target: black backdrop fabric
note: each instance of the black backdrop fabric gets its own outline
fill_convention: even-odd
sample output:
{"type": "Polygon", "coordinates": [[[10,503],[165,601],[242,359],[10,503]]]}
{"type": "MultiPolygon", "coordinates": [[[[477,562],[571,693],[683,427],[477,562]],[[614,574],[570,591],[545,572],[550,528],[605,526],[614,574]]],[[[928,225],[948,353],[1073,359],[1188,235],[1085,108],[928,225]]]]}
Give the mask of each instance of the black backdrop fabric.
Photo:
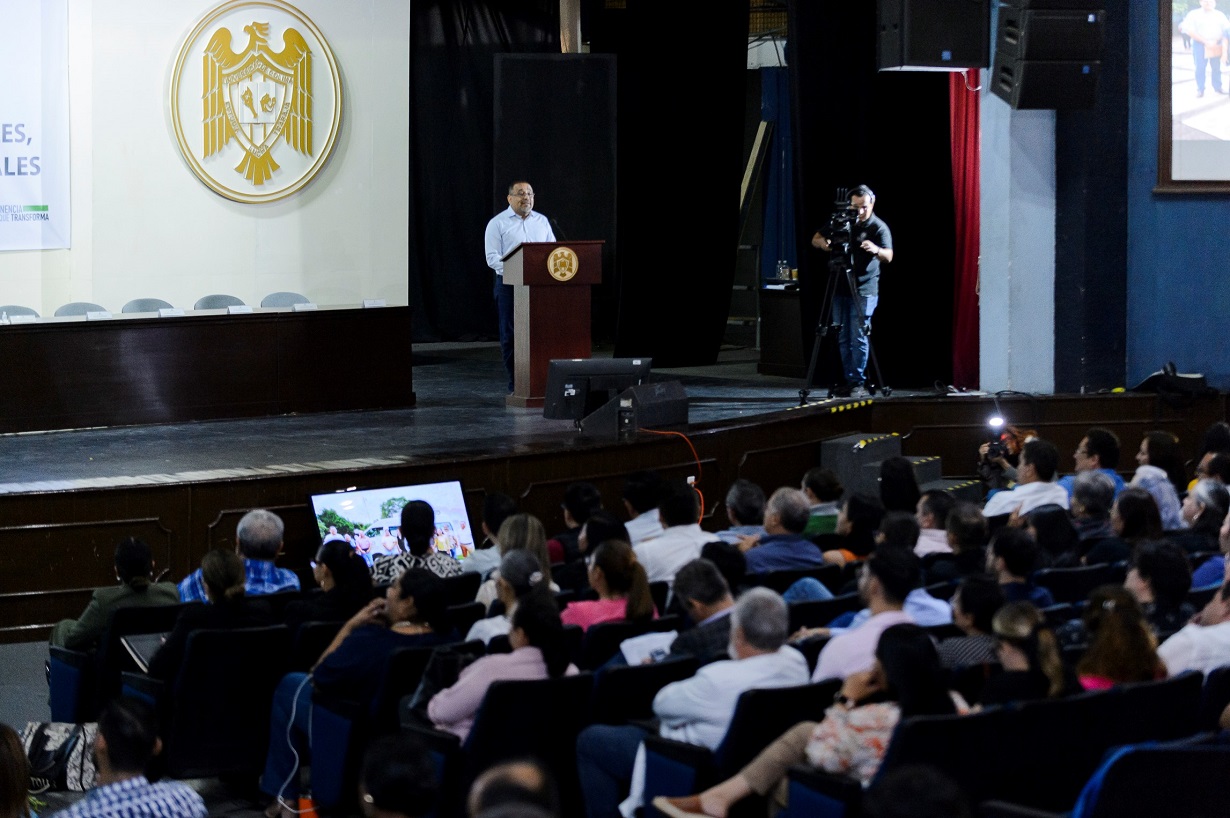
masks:
{"type": "MultiPolygon", "coordinates": [[[[836,189],[866,184],[877,194],[875,213],[888,223],[894,238],[894,262],[882,266],[879,305],[874,315],[871,339],[887,384],[897,387],[925,388],[950,382],[952,369],[952,299],[955,233],[948,111],[948,74],[927,72],[878,72],[876,53],[876,3],[789,0],[787,56],[795,124],[797,223],[804,348],[810,354],[824,294],[828,255],[811,247],[809,238],[832,214],[836,189]]],[[[822,384],[840,381],[836,342],[832,333],[823,347],[815,381],[822,384]]]]}

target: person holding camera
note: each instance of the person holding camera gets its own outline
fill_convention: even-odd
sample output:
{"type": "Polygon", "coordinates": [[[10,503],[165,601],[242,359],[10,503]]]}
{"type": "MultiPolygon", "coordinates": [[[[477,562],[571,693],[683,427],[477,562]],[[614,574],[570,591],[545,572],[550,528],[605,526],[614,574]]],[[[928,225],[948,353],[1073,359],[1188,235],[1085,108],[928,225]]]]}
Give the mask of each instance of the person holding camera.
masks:
{"type": "Polygon", "coordinates": [[[1016,512],[1020,518],[1039,506],[1053,504],[1065,509],[1069,507],[1068,492],[1054,481],[1058,463],[1058,452],[1054,444],[1036,437],[1026,441],[1022,447],[1017,468],[1018,477],[1016,486],[1012,489],[997,492],[989,497],[983,509],[983,515],[989,518],[1016,512]]]}
{"type": "MultiPolygon", "coordinates": [[[[850,192],[850,201],[847,213],[851,219],[848,239],[849,265],[856,292],[851,292],[850,280],[844,275],[838,279],[832,310],[832,323],[840,327],[838,339],[848,396],[860,398],[869,395],[864,384],[869,351],[870,320],[878,301],[878,282],[881,262],[891,262],[893,258],[892,236],[887,224],[874,214],[875,194],[867,185],[859,185],[850,192]]],[[[829,225],[816,232],[812,239],[813,247],[829,252],[844,250],[834,229],[836,218],[829,225]]]]}

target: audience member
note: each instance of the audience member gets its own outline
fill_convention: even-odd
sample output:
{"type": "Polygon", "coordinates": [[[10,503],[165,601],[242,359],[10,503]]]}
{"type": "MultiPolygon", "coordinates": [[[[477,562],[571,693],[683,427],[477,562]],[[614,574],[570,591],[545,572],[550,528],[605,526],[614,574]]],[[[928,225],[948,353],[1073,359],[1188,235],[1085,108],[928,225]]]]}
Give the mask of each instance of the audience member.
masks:
{"type": "Polygon", "coordinates": [[[887,512],[901,512],[914,513],[921,495],[912,460],[903,456],[891,456],[880,462],[879,483],[880,499],[887,512]]]}
{"type": "Polygon", "coordinates": [[[915,518],[920,529],[915,554],[921,558],[933,553],[952,554],[953,550],[949,543],[946,528],[946,522],[949,514],[956,505],[956,498],[950,493],[936,488],[922,493],[915,509],[915,518]]]}
{"type": "Polygon", "coordinates": [[[875,535],[886,512],[878,498],[866,494],[856,493],[846,498],[840,508],[834,533],[816,539],[824,554],[826,562],[842,565],[864,559],[875,548],[875,535]]]}
{"type": "Polygon", "coordinates": [[[972,503],[958,502],[948,514],[945,524],[948,542],[953,554],[951,558],[941,556],[928,559],[925,580],[927,584],[942,582],[954,582],[963,576],[986,573],[986,548],[988,533],[988,525],[980,507],[972,503]]]}
{"type": "Polygon", "coordinates": [[[489,687],[496,681],[544,679],[576,674],[578,670],[569,661],[567,644],[558,608],[550,592],[540,587],[519,601],[513,617],[509,640],[513,649],[510,653],[492,654],[481,657],[463,669],[455,684],[435,694],[428,703],[427,713],[435,728],[456,735],[464,742],[489,687]]]}
{"type": "Polygon", "coordinates": [[[1197,482],[1183,500],[1181,514],[1188,527],[1184,531],[1168,534],[1169,538],[1188,553],[1193,554],[1217,550],[1220,530],[1230,508],[1230,494],[1225,485],[1215,480],[1207,478],[1197,482]]]}
{"type": "MultiPolygon", "coordinates": [[[[1073,484],[1072,495],[1073,522],[1080,540],[1079,547],[1080,564],[1102,564],[1122,561],[1130,555],[1130,545],[1115,530],[1111,514],[1115,504],[1126,488],[1116,493],[1113,482],[1101,472],[1090,471],[1078,474],[1073,484]]],[[[1064,561],[1055,564],[1059,567],[1075,567],[1064,561]]]]}
{"type": "Polygon", "coordinates": [[[513,617],[519,600],[539,586],[544,580],[538,559],[526,549],[517,549],[506,554],[500,563],[498,576],[495,581],[497,598],[503,605],[503,613],[476,621],[465,637],[466,641],[480,640],[486,644],[495,636],[508,634],[511,630],[513,617]]]}
{"type": "Polygon", "coordinates": [[[382,556],[374,559],[372,574],[374,583],[378,585],[388,585],[410,568],[423,568],[440,577],[455,576],[461,574],[461,564],[450,555],[437,551],[434,545],[435,525],[434,509],[425,501],[413,500],[406,503],[401,510],[399,535],[404,551],[394,556],[382,556]]]}
{"type": "Polygon", "coordinates": [[[344,542],[334,541],[321,545],[311,565],[314,577],[322,592],[288,603],[283,612],[283,621],[293,630],[303,623],[311,621],[345,621],[370,602],[373,596],[373,585],[368,564],[355,550],[344,542]]]}
{"type": "Polygon", "coordinates": [[[652,539],[633,544],[638,560],[645,569],[649,582],[665,581],[671,584],[680,567],[700,556],[700,549],[707,542],[719,541],[716,536],[701,529],[699,522],[699,508],[697,495],[693,487],[682,481],[677,481],[667,487],[658,508],[663,531],[652,539]]]}
{"type": "Polygon", "coordinates": [[[1063,663],[1056,638],[1039,609],[1029,601],[1006,603],[992,618],[992,631],[996,640],[996,655],[1003,671],[989,676],[982,690],[980,702],[984,707],[1012,702],[1057,698],[1081,690],[1075,676],[1063,663]]]}
{"type": "Polygon", "coordinates": [[[1203,588],[1212,585],[1219,585],[1227,581],[1226,556],[1230,551],[1230,513],[1219,530],[1219,547],[1220,553],[1205,560],[1193,571],[1192,582],[1192,587],[1203,588]]]}
{"type": "Polygon", "coordinates": [[[97,770],[96,785],[79,801],[56,815],[62,818],[161,818],[165,816],[180,818],[204,818],[207,813],[203,798],[184,783],[167,780],[152,783],[145,777],[150,764],[161,751],[162,743],[157,734],[157,719],[151,707],[139,700],[122,696],[108,704],[100,715],[93,749],[97,770]]]}
{"type": "MultiPolygon", "coordinates": [[[[517,513],[506,518],[497,535],[499,552],[502,557],[515,550],[527,550],[537,559],[545,582],[552,591],[558,591],[559,587],[554,583],[546,546],[545,530],[540,520],[536,516],[526,513],[517,513]]],[[[476,595],[476,600],[488,607],[497,598],[496,585],[498,569],[489,574],[487,580],[483,582],[476,595]]]]}
{"type": "Polygon", "coordinates": [[[490,815],[491,811],[514,805],[542,810],[548,816],[559,815],[559,797],[557,785],[549,770],[534,759],[514,759],[492,765],[476,777],[467,797],[467,814],[469,818],[477,818],[481,815],[490,815]]]}
{"type": "MultiPolygon", "coordinates": [[[[933,627],[952,623],[952,611],[949,601],[938,598],[921,586],[921,570],[916,585],[911,589],[904,600],[903,609],[910,621],[923,627],[933,627]]],[[[865,608],[853,614],[844,614],[834,619],[827,630],[828,635],[836,635],[849,629],[858,627],[872,616],[871,608],[865,608]]],[[[901,545],[893,545],[886,542],[877,546],[876,554],[889,550],[903,550],[913,555],[912,545],[908,542],[901,545]]],[[[912,517],[905,515],[912,523],[912,517]]],[[[893,512],[900,515],[904,512],[893,512]]]]}
{"type": "Polygon", "coordinates": [[[1137,601],[1148,624],[1160,642],[1187,624],[1197,612],[1186,600],[1191,584],[1191,571],[1189,559],[1178,546],[1168,542],[1146,542],[1139,545],[1133,553],[1124,585],[1137,601]]]}
{"type": "Polygon", "coordinates": [[[584,481],[570,483],[565,490],[562,506],[565,530],[547,541],[547,547],[550,563],[555,564],[574,562],[583,556],[579,549],[578,540],[581,527],[593,512],[602,508],[601,492],[594,484],[584,481]]]}
{"type": "Polygon", "coordinates": [[[989,576],[981,575],[970,575],[961,580],[952,598],[951,605],[953,623],[961,630],[963,635],[946,639],[941,642],[938,649],[941,662],[945,667],[953,668],[998,662],[997,644],[992,625],[994,616],[1005,603],[1004,595],[998,583],[989,576]]]}
{"type": "Polygon", "coordinates": [[[653,807],[673,818],[682,818],[699,815],[726,816],[733,805],[752,794],[772,795],[776,806],[786,806],[784,779],[790,766],[805,762],[827,772],[852,776],[866,787],[874,778],[897,723],[904,718],[921,715],[940,715],[964,712],[969,708],[959,695],[947,690],[947,678],[928,632],[916,625],[902,624],[885,630],[876,645],[872,667],[847,678],[836,703],[827,709],[823,721],[798,723],[763,751],[737,774],[697,795],[675,798],[655,797],[653,807]]]}
{"type": "Polygon", "coordinates": [[[830,469],[816,467],[807,471],[802,480],[801,489],[807,497],[810,504],[810,513],[808,525],[804,532],[806,537],[835,533],[840,501],[844,493],[844,487],[835,473],[830,469]]]}
{"type": "Polygon", "coordinates": [[[0,723],[0,818],[31,818],[29,798],[29,788],[31,781],[31,772],[28,758],[22,744],[21,738],[15,730],[6,724],[0,723]]]}
{"type": "Polygon", "coordinates": [[[1075,474],[1060,478],[1058,484],[1068,492],[1070,499],[1073,495],[1075,478],[1083,473],[1101,473],[1112,481],[1114,496],[1127,486],[1117,471],[1121,454],[1119,438],[1112,432],[1103,428],[1095,427],[1089,429],[1078,445],[1074,453],[1074,466],[1075,474]]]}
{"type": "Polygon", "coordinates": [[[244,562],[233,552],[215,548],[204,556],[200,570],[208,604],[187,606],[179,614],[172,630],[149,664],[148,673],[151,677],[167,681],[173,680],[178,672],[186,651],[188,638],[193,631],[204,629],[232,629],[267,626],[275,623],[275,613],[266,601],[246,596],[244,562]]]}
{"type": "Polygon", "coordinates": [[[1000,530],[994,538],[987,555],[987,572],[996,578],[1001,587],[1008,602],[1030,601],[1041,609],[1056,604],[1048,588],[1034,585],[1030,578],[1038,563],[1038,547],[1028,532],[1017,528],[1009,527],[1000,530]]]}
{"type": "Polygon", "coordinates": [[[441,645],[457,637],[443,630],[446,601],[442,579],[423,567],[408,568],[387,590],[385,596],[375,599],[347,621],[308,674],[295,672],[284,676],[274,693],[270,724],[270,738],[265,769],[260,781],[260,790],[273,799],[265,814],[271,818],[280,810],[284,818],[289,818],[299,793],[299,760],[308,750],[313,693],[364,705],[371,703],[384,676],[389,655],[398,648],[441,645]]]}
{"type": "MultiPolygon", "coordinates": [[[[578,551],[582,557],[587,557],[598,544],[611,540],[630,541],[625,524],[615,516],[612,512],[600,509],[593,512],[584,524],[580,527],[578,535],[578,551]]],[[[588,565],[585,559],[579,559],[573,562],[560,566],[558,572],[553,572],[553,579],[562,588],[575,591],[588,591],[588,565]]]]}
{"type": "Polygon", "coordinates": [[[1224,485],[1230,485],[1230,452],[1208,452],[1200,460],[1195,471],[1195,476],[1188,486],[1189,493],[1198,480],[1207,478],[1216,480],[1224,485]]]}
{"type": "Polygon", "coordinates": [[[747,573],[745,556],[738,546],[720,541],[716,541],[702,545],[700,558],[708,560],[713,563],[726,581],[731,593],[737,595],[740,589],[744,587],[745,579],[747,573]]]}
{"type": "Polygon", "coordinates": [[[1078,533],[1067,510],[1059,506],[1047,504],[1037,507],[1025,517],[1025,529],[1038,545],[1040,567],[1060,566],[1069,567],[1080,565],[1083,554],[1078,533]]]}
{"type": "Polygon", "coordinates": [[[516,513],[516,501],[505,493],[491,492],[485,495],[482,513],[481,530],[484,536],[474,552],[461,562],[461,571],[479,573],[485,581],[498,566],[501,559],[498,540],[498,531],[506,519],[516,513]]]}
{"type": "Polygon", "coordinates": [[[729,586],[716,565],[710,560],[702,557],[683,566],[676,575],[673,592],[689,619],[694,623],[692,627],[679,633],[670,646],[670,656],[694,656],[703,664],[727,657],[734,600],[729,586]]]}
{"type": "MultiPolygon", "coordinates": [[[[1179,439],[1172,433],[1159,430],[1147,433],[1142,440],[1136,459],[1138,466],[1152,466],[1164,471],[1177,497],[1181,498],[1187,489],[1188,481],[1184,457],[1179,439]]],[[[1165,521],[1165,510],[1162,515],[1165,521]]]]}
{"type": "MultiPolygon", "coordinates": [[[[739,697],[745,690],[803,685],[808,682],[808,664],[800,652],[785,644],[790,620],[783,597],[766,588],[752,588],[737,600],[732,615],[730,647],[732,659],[707,664],[690,678],[667,685],[655,696],[653,706],[661,736],[714,749],[723,740],[739,697]]],[[[620,801],[628,794],[623,810],[627,815],[640,805],[643,788],[643,741],[649,732],[637,725],[593,725],[581,731],[577,743],[578,774],[585,797],[587,818],[620,818],[620,801]]]]}
{"type": "Polygon", "coordinates": [[[730,527],[718,532],[717,536],[724,542],[736,544],[743,538],[760,536],[764,534],[764,518],[766,499],[763,489],[751,481],[740,478],[731,485],[725,497],[726,514],[730,527]]]}
{"type": "MultiPolygon", "coordinates": [[[[273,563],[283,546],[284,524],[280,517],[268,510],[258,509],[247,512],[238,524],[236,532],[237,552],[243,559],[245,574],[245,591],[250,597],[300,589],[299,579],[292,571],[276,567],[273,563]]],[[[178,584],[179,597],[182,602],[205,601],[205,588],[199,568],[178,584]]]]}
{"type": "Polygon", "coordinates": [[[921,530],[913,511],[898,511],[887,511],[881,522],[875,537],[877,546],[886,545],[909,548],[917,554],[917,545],[921,534],[921,530]]]}
{"type": "Polygon", "coordinates": [[[602,622],[626,620],[643,622],[655,618],[655,610],[645,569],[638,561],[636,554],[628,543],[617,540],[609,540],[597,546],[589,556],[589,584],[598,594],[598,600],[578,600],[569,603],[561,614],[564,625],[578,625],[585,631],[591,626],[602,622]]]}
{"type": "Polygon", "coordinates": [[[1156,640],[1144,619],[1140,607],[1130,592],[1118,585],[1104,585],[1094,590],[1090,595],[1083,619],[1090,636],[1089,645],[1076,667],[1081,686],[1087,690],[1104,690],[1120,684],[1153,680],[1166,677],[1166,667],[1158,657],[1156,640]]]}
{"type": "Polygon", "coordinates": [[[1137,486],[1129,486],[1115,501],[1111,514],[1112,530],[1132,548],[1143,542],[1161,539],[1163,532],[1162,521],[1157,503],[1153,495],[1145,489],[1137,486]]]}
{"type": "Polygon", "coordinates": [[[56,624],[50,638],[50,645],[81,651],[92,651],[97,647],[114,611],[125,608],[170,605],[179,603],[178,590],[173,582],[156,583],[152,581],[153,562],[150,548],[143,540],[128,536],[117,545],[114,557],[114,570],[119,585],[95,590],[88,605],[78,619],[65,619],[56,624]]]}
{"type": "Polygon", "coordinates": [[[658,509],[667,488],[661,476],[655,471],[639,471],[627,476],[623,488],[622,501],[629,520],[626,525],[629,541],[634,547],[663,533],[664,525],[659,517],[658,509]]]}
{"type": "MultiPolygon", "coordinates": [[[[861,598],[867,605],[870,615],[863,623],[829,639],[820,652],[811,680],[818,681],[837,678],[844,679],[852,674],[865,672],[874,665],[876,645],[881,635],[888,627],[913,621],[903,608],[906,597],[919,585],[920,573],[918,558],[904,548],[887,548],[874,553],[860,565],[858,576],[858,590],[861,598]]],[[[826,628],[799,632],[795,638],[827,635],[826,628]]]]}
{"type": "Polygon", "coordinates": [[[1190,670],[1195,670],[1206,673],[1219,666],[1230,664],[1230,582],[1227,582],[1192,621],[1163,642],[1156,652],[1171,676],[1190,670]]]}
{"type": "Polygon", "coordinates": [[[1066,509],[1069,505],[1067,490],[1053,482],[1058,465],[1058,452],[1053,443],[1034,437],[1023,445],[1017,469],[1018,479],[1016,486],[1010,490],[996,492],[989,497],[983,509],[983,514],[988,518],[1015,513],[1022,518],[1039,505],[1056,504],[1066,509]]]}
{"type": "Polygon", "coordinates": [[[809,517],[809,507],[806,496],[800,490],[784,487],[776,490],[769,499],[764,512],[764,535],[745,537],[739,544],[745,553],[748,574],[761,574],[776,571],[816,568],[825,565],[824,556],[818,547],[803,536],[809,517]]]}
{"type": "Polygon", "coordinates": [[[364,754],[361,766],[359,783],[360,805],[366,818],[424,818],[435,813],[439,795],[440,785],[434,761],[426,746],[406,735],[393,734],[379,737],[371,742],[364,754]]]}

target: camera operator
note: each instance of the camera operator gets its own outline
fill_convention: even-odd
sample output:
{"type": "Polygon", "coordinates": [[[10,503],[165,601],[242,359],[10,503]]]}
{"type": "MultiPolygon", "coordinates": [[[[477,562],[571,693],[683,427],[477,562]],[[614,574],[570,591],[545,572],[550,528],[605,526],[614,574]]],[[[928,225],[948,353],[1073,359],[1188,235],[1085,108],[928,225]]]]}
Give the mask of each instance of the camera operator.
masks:
{"type": "Polygon", "coordinates": [[[892,262],[893,254],[891,233],[885,222],[873,214],[875,195],[866,185],[859,185],[850,192],[848,215],[852,218],[848,236],[838,236],[833,226],[839,221],[835,216],[828,226],[816,232],[812,239],[812,246],[827,252],[848,252],[849,259],[841,260],[836,254],[830,264],[830,274],[839,275],[832,310],[832,323],[840,326],[838,339],[846,385],[839,393],[854,397],[866,397],[868,393],[864,385],[869,346],[870,320],[878,301],[878,281],[881,262],[892,262]],[[843,271],[847,265],[851,270],[858,293],[851,293],[849,283],[843,271]]]}

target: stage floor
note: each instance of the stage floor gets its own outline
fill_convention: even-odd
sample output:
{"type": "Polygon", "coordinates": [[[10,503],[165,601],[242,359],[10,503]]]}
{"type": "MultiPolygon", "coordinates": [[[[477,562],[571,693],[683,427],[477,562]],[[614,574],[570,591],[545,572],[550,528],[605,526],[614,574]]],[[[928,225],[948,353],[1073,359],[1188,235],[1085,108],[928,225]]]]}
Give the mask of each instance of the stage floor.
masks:
{"type": "MultiPolygon", "coordinates": [[[[578,437],[571,421],[544,419],[540,409],[513,409],[504,406],[504,376],[497,343],[421,344],[413,350],[413,380],[418,406],[406,410],[349,412],[221,421],[0,435],[0,494],[207,481],[327,470],[352,469],[563,446],[578,437]]],[[[692,425],[744,419],[797,407],[801,383],[794,379],[756,374],[757,351],[749,349],[724,349],[716,366],[654,370],[650,380],[679,380],[689,397],[689,420],[692,425]]],[[[341,386],[324,382],[322,388],[380,389],[379,384],[341,386]]],[[[811,402],[825,402],[826,389],[811,394],[811,402]]],[[[893,391],[893,397],[919,396],[919,392],[893,391]]]]}

